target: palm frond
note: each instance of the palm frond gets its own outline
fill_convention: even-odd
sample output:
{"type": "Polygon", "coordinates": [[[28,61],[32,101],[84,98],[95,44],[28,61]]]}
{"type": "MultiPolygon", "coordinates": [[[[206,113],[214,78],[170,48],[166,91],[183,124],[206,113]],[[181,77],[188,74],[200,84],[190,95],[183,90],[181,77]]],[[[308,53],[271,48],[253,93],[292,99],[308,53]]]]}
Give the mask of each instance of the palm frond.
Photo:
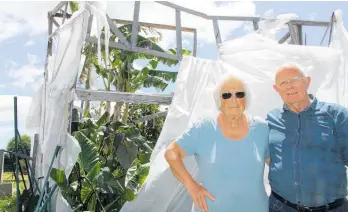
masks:
{"type": "Polygon", "coordinates": [[[162,79],[163,79],[168,82],[172,82],[174,83],[177,77],[178,73],[179,72],[173,72],[158,70],[149,70],[148,75],[152,77],[158,77],[162,79]]]}

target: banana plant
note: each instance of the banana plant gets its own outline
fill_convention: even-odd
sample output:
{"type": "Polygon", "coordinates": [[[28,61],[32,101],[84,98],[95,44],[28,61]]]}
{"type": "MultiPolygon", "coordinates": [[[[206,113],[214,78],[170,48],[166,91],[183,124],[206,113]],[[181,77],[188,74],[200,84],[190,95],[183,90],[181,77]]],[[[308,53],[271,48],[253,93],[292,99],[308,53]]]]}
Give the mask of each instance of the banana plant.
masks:
{"type": "Polygon", "coordinates": [[[53,169],[50,176],[58,185],[63,195],[67,201],[75,211],[83,211],[87,210],[94,211],[118,211],[126,201],[131,201],[136,195],[145,180],[149,170],[148,162],[152,150],[147,140],[141,135],[139,130],[133,126],[129,126],[117,121],[113,122],[108,120],[109,115],[106,111],[99,120],[95,121],[91,119],[87,119],[74,134],[81,147],[81,152],[75,165],[71,173],[67,179],[63,169],[53,169]]]}

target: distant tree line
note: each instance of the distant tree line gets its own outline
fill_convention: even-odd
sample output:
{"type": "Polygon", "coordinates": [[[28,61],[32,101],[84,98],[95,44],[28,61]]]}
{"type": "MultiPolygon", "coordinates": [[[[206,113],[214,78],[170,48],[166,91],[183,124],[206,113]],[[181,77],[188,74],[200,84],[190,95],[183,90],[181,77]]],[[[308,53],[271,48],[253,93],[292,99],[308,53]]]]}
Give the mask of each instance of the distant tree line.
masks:
{"type": "MultiPolygon", "coordinates": [[[[20,137],[22,138],[20,139],[18,139],[19,145],[18,144],[19,150],[18,148],[18,153],[25,155],[30,156],[31,146],[31,140],[30,136],[26,135],[24,135],[20,137]],[[22,150],[23,147],[24,153],[22,150]]],[[[15,156],[8,153],[6,153],[4,157],[4,171],[7,172],[12,172],[15,166],[15,156]]],[[[13,137],[8,143],[6,150],[11,152],[15,152],[15,138],[13,137]]],[[[26,167],[25,167],[23,162],[20,162],[21,166],[26,173],[26,167]]]]}

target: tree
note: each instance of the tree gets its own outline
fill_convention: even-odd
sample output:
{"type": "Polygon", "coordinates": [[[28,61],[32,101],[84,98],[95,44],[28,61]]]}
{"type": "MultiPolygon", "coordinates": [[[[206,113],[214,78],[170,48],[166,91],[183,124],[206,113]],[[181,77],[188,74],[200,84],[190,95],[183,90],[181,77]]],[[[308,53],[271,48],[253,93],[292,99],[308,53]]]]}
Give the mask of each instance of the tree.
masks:
{"type": "MultiPolygon", "coordinates": [[[[24,154],[30,156],[31,146],[31,140],[30,136],[26,135],[22,135],[20,139],[18,137],[18,144],[19,152],[24,154]],[[24,151],[23,153],[22,151],[22,147],[24,151]]],[[[9,142],[7,146],[7,151],[11,151],[14,152],[15,150],[15,138],[12,138],[9,142]]]]}

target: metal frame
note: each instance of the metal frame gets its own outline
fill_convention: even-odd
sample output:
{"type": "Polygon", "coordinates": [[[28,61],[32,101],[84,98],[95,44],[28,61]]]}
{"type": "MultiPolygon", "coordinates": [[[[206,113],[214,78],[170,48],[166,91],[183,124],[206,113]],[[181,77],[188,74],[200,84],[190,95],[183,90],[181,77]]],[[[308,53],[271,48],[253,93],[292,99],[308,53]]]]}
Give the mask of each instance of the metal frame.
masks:
{"type": "MultiPolygon", "coordinates": [[[[156,3],[169,7],[175,10],[176,20],[176,26],[148,23],[143,23],[139,22],[139,18],[140,2],[136,1],[134,7],[134,21],[129,21],[113,19],[113,22],[109,22],[111,29],[118,28],[114,26],[115,23],[134,23],[132,30],[132,35],[136,36],[137,34],[136,26],[150,26],[155,28],[176,30],[177,40],[177,49],[178,47],[177,55],[172,55],[165,53],[136,47],[134,41],[134,37],[132,39],[132,45],[130,45],[126,42],[119,43],[113,42],[109,42],[109,47],[126,50],[133,52],[145,53],[153,56],[166,58],[181,61],[182,57],[181,53],[182,45],[182,32],[187,31],[194,32],[195,39],[194,40],[194,56],[196,55],[197,37],[197,33],[196,29],[188,28],[183,28],[181,25],[181,14],[182,12],[197,16],[211,21],[214,29],[216,44],[218,45],[223,42],[220,34],[219,21],[225,20],[234,21],[249,21],[253,23],[254,29],[256,32],[259,28],[258,23],[263,20],[276,20],[260,17],[223,16],[210,16],[198,11],[182,7],[173,3],[164,1],[156,1],[156,3]]],[[[289,31],[283,38],[278,41],[278,43],[283,43],[290,38],[292,44],[303,45],[302,26],[311,26],[326,27],[330,26],[330,22],[302,20],[290,20],[288,23],[289,31]]],[[[108,95],[105,91],[104,100],[111,100],[115,101],[139,103],[141,102],[146,103],[153,103],[162,104],[163,102],[167,102],[167,96],[158,97],[157,101],[149,101],[143,96],[147,96],[150,100],[154,94],[143,94],[140,96],[137,94],[127,94],[128,98],[125,98],[117,92],[109,92],[108,95]],[[132,98],[132,101],[128,100],[132,98]]],[[[90,96],[87,100],[96,101],[101,100],[102,96],[100,91],[95,91],[89,90],[90,96]]],[[[87,36],[86,41],[94,43],[97,43],[97,39],[87,36]]],[[[85,99],[85,97],[79,95],[83,92],[81,90],[76,93],[79,98],[85,99]]]]}

